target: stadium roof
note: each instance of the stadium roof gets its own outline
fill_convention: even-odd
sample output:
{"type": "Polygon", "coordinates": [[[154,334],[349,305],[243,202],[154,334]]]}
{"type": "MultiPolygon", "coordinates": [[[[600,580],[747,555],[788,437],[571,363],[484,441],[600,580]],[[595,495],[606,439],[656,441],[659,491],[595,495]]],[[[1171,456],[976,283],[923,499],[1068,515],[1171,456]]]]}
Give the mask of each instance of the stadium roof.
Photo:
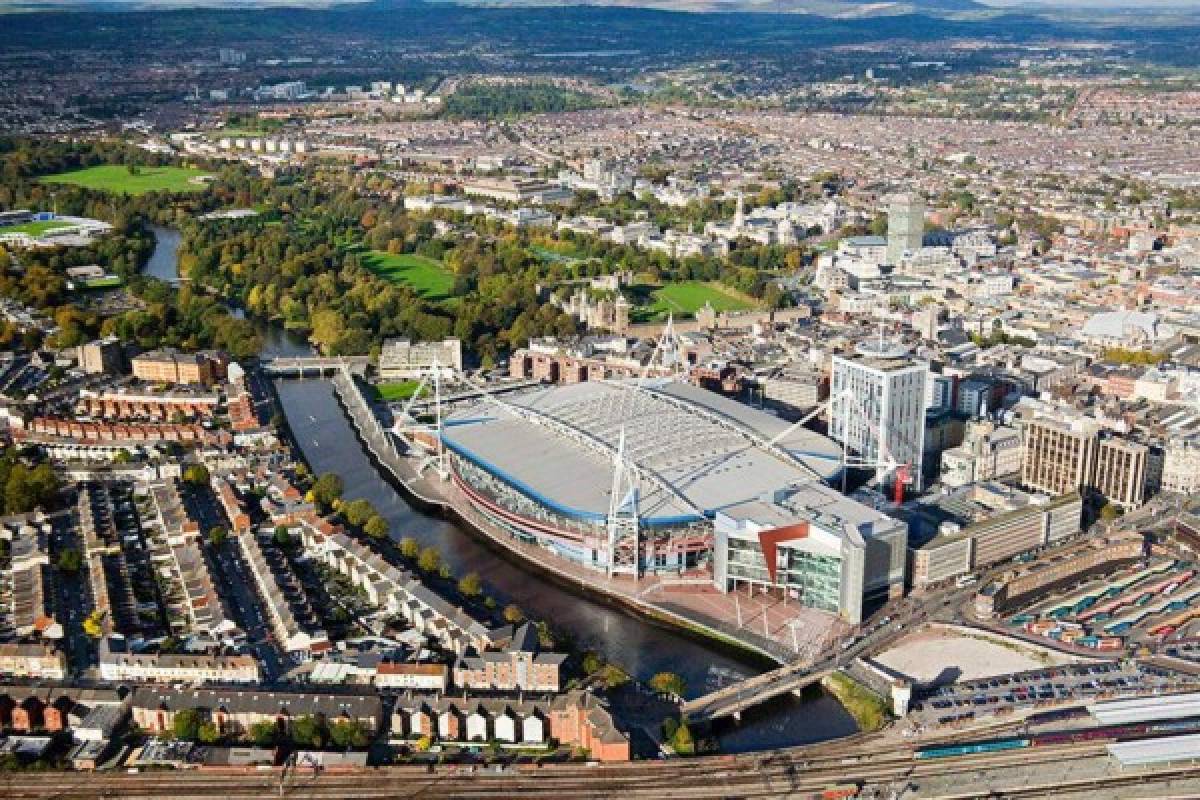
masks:
{"type": "Polygon", "coordinates": [[[443,437],[447,446],[545,505],[571,517],[598,520],[608,517],[615,451],[624,428],[627,456],[640,472],[639,513],[644,524],[671,524],[699,518],[792,485],[830,479],[839,473],[841,448],[825,436],[800,427],[769,447],[768,442],[788,429],[787,421],[688,384],[663,379],[647,381],[639,391],[634,382],[592,382],[544,388],[507,396],[502,404],[483,400],[446,417],[443,437]]]}

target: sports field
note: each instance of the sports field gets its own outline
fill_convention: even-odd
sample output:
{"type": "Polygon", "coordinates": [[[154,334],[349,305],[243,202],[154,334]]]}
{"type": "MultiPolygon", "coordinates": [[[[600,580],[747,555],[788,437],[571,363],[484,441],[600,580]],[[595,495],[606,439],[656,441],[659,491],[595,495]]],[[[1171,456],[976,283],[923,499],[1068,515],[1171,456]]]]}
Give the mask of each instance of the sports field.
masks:
{"type": "Polygon", "coordinates": [[[713,284],[696,281],[686,281],[649,289],[646,303],[637,307],[633,314],[638,320],[655,321],[665,319],[669,313],[677,317],[691,317],[708,302],[717,311],[739,311],[754,308],[751,302],[724,288],[713,284]]]}
{"type": "Polygon", "coordinates": [[[181,192],[200,192],[206,187],[206,183],[192,180],[210,174],[198,169],[178,167],[138,167],[136,173],[131,173],[125,165],[103,165],[41,177],[43,183],[68,184],[96,190],[122,194],[138,195],[156,191],[181,192]]]}
{"type": "Polygon", "coordinates": [[[397,382],[375,384],[373,388],[378,399],[387,402],[394,402],[408,400],[416,392],[420,381],[410,380],[397,382]]]}
{"type": "Polygon", "coordinates": [[[0,226],[0,234],[11,233],[22,233],[36,237],[48,231],[71,226],[69,224],[56,220],[50,220],[48,221],[35,221],[16,225],[4,226],[0,226]]]}
{"type": "Polygon", "coordinates": [[[361,263],[376,274],[390,281],[407,285],[423,297],[430,300],[444,300],[452,296],[454,285],[454,276],[441,262],[415,254],[392,254],[382,251],[373,250],[363,252],[360,256],[361,263]]]}
{"type": "Polygon", "coordinates": [[[113,275],[100,278],[83,281],[79,284],[79,288],[87,290],[92,290],[113,288],[117,288],[123,285],[123,281],[119,276],[113,275]]]}

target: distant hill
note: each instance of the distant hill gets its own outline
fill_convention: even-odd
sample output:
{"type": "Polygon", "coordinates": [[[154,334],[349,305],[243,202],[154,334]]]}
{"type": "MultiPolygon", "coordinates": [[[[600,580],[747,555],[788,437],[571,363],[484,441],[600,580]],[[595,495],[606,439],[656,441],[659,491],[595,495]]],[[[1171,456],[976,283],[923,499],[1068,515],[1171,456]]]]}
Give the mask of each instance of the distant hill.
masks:
{"type": "MultiPolygon", "coordinates": [[[[435,3],[485,7],[560,7],[568,5],[583,5],[625,8],[644,8],[665,11],[710,12],[798,13],[837,18],[884,16],[917,13],[939,14],[989,11],[987,6],[975,0],[567,0],[430,0],[435,3]]],[[[132,11],[200,8],[244,9],[298,7],[309,8],[325,8],[369,0],[0,0],[0,10],[19,11],[132,11]]]]}

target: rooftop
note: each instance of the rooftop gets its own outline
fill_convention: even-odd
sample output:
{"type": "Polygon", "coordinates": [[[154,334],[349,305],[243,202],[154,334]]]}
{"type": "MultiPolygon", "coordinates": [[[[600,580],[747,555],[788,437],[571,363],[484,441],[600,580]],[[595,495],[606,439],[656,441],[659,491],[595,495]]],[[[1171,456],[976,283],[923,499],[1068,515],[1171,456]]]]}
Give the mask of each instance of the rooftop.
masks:
{"type": "Polygon", "coordinates": [[[483,401],[448,416],[443,436],[448,447],[561,513],[598,521],[607,517],[615,451],[624,430],[627,456],[641,472],[639,505],[644,524],[665,524],[696,518],[782,488],[835,477],[839,469],[840,448],[823,435],[798,427],[773,446],[767,444],[789,428],[784,420],[691,385],[667,380],[647,381],[640,392],[633,382],[589,382],[507,396],[505,406],[483,401]]]}

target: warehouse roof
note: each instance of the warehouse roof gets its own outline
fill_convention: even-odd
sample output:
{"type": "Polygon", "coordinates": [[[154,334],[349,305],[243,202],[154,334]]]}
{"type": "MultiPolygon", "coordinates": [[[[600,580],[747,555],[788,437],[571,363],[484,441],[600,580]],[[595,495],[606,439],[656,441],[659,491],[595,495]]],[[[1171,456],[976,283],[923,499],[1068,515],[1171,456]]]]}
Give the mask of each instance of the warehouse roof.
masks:
{"type": "Polygon", "coordinates": [[[1196,716],[1200,716],[1200,692],[1173,695],[1145,697],[1099,703],[1088,706],[1088,711],[1103,724],[1124,724],[1196,716]]]}
{"type": "Polygon", "coordinates": [[[1200,759],[1200,734],[1191,734],[1111,743],[1107,746],[1109,753],[1117,759],[1122,766],[1162,764],[1172,762],[1189,761],[1200,759]]]}

